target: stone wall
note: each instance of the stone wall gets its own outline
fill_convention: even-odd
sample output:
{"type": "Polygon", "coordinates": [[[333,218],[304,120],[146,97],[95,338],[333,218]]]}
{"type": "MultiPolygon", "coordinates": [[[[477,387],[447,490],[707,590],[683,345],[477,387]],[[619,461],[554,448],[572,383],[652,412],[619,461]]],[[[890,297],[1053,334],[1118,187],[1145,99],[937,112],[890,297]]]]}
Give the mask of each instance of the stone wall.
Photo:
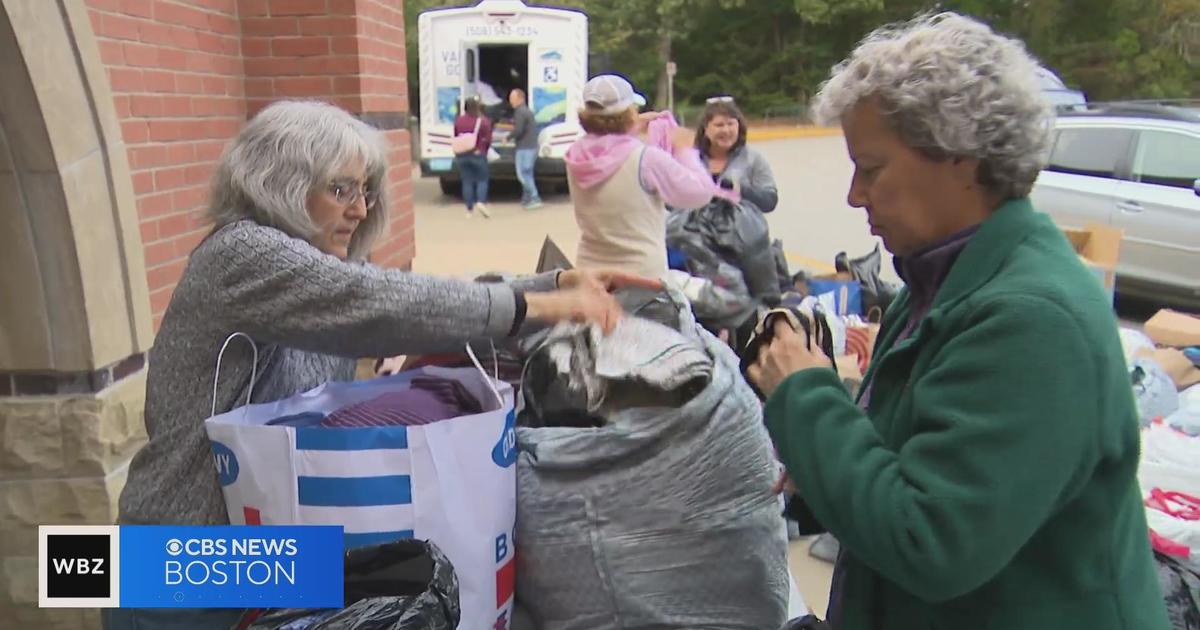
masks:
{"type": "Polygon", "coordinates": [[[117,503],[132,455],[145,441],[144,410],[145,373],[144,369],[96,394],[0,398],[0,616],[17,615],[12,628],[71,628],[95,627],[96,611],[37,610],[38,590],[38,524],[112,524],[117,517],[117,503]]]}

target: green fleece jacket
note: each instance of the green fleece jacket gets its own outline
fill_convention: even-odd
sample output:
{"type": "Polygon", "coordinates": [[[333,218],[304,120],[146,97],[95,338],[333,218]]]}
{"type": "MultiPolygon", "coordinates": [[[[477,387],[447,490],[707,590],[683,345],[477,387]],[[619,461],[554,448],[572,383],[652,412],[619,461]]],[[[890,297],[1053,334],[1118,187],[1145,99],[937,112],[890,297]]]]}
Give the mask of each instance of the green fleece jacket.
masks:
{"type": "Polygon", "coordinates": [[[772,393],[765,412],[768,428],[801,496],[818,520],[840,541],[847,556],[842,630],[1169,630],[1154,567],[1136,476],[1139,434],[1134,401],[1110,302],[1054,223],[1023,199],[1005,203],[983,224],[952,267],[929,312],[909,338],[895,342],[909,314],[909,296],[903,290],[886,316],[864,384],[872,387],[869,413],[859,409],[830,369],[808,369],[792,375],[772,393]]]}

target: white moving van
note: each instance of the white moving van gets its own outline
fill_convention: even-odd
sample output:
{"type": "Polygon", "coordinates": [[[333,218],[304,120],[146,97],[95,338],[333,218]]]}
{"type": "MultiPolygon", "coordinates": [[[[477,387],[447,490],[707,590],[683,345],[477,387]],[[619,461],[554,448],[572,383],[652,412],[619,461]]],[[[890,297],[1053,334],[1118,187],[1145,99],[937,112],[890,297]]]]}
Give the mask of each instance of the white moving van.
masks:
{"type": "Polygon", "coordinates": [[[471,7],[433,9],[420,13],[418,20],[420,106],[420,167],[423,176],[440,178],[443,193],[456,194],[460,185],[451,146],[453,124],[466,98],[479,95],[494,126],[493,146],[501,157],[491,164],[491,179],[515,179],[512,113],[507,94],[516,87],[524,90],[538,126],[539,157],[534,171],[540,184],[565,186],[565,152],[582,134],[577,115],[587,74],[588,35],[586,14],[573,10],[526,6],[521,0],[484,0],[471,7]]]}

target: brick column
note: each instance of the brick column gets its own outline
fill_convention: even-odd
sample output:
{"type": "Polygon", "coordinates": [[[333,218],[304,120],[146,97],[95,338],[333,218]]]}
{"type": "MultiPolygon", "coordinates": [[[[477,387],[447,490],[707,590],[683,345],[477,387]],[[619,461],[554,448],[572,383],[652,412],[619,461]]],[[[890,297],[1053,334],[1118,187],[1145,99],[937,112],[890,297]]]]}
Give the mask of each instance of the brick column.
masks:
{"type": "Polygon", "coordinates": [[[414,256],[414,223],[411,177],[411,153],[405,59],[403,5],[402,0],[239,0],[249,116],[278,98],[313,98],[337,104],[383,131],[389,143],[391,218],[389,231],[370,258],[377,264],[393,267],[409,267],[414,256]]]}

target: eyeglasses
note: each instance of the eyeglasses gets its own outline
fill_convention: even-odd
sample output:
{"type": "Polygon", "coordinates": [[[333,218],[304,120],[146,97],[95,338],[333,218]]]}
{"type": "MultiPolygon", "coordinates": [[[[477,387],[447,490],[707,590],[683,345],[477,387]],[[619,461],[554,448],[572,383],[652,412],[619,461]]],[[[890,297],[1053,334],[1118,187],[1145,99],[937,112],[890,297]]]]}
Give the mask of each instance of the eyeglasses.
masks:
{"type": "Polygon", "coordinates": [[[355,182],[351,180],[335,180],[329,184],[328,189],[338,203],[347,206],[354,204],[361,196],[364,200],[367,209],[373,209],[378,201],[378,192],[367,188],[365,184],[359,185],[355,182]]]}
{"type": "Polygon", "coordinates": [[[723,103],[734,103],[734,97],[725,95],[727,96],[716,96],[706,99],[706,104],[723,103]]]}

